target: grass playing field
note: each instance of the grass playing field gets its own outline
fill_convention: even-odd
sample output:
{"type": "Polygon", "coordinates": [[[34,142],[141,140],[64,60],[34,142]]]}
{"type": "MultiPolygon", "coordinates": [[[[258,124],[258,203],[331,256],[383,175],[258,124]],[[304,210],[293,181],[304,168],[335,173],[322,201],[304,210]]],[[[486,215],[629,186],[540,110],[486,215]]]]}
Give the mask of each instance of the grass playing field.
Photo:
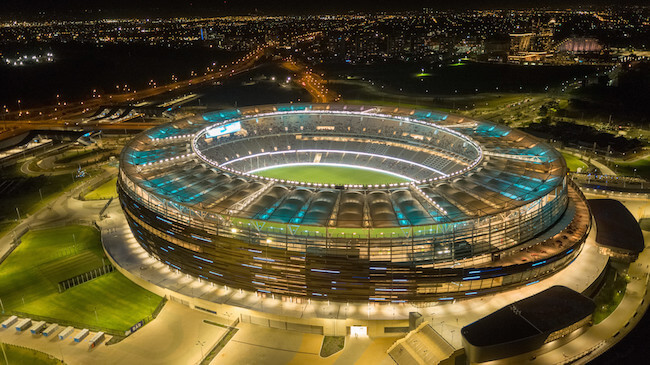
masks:
{"type": "Polygon", "coordinates": [[[111,197],[116,198],[117,196],[116,185],[117,177],[115,177],[84,196],[84,200],[97,200],[110,199],[111,197]]]}
{"type": "Polygon", "coordinates": [[[384,172],[355,167],[341,166],[335,166],[320,164],[315,164],[311,165],[302,165],[280,166],[267,169],[255,172],[256,175],[266,177],[288,180],[316,183],[339,184],[337,185],[354,184],[364,185],[375,184],[383,184],[407,182],[407,179],[384,172]]]}
{"type": "Polygon", "coordinates": [[[54,318],[122,331],[126,330],[139,321],[151,315],[161,301],[161,297],[149,292],[133,283],[120,273],[115,271],[67,290],[62,293],[56,293],[45,296],[18,308],[19,311],[54,318]]]}
{"type": "Polygon", "coordinates": [[[0,266],[0,297],[6,311],[16,311],[73,322],[122,331],[151,314],[162,299],[131,282],[118,272],[111,273],[59,293],[57,283],[102,266],[106,261],[101,245],[99,233],[95,228],[83,226],[67,226],[59,228],[27,232],[22,238],[22,242],[0,266]]]}

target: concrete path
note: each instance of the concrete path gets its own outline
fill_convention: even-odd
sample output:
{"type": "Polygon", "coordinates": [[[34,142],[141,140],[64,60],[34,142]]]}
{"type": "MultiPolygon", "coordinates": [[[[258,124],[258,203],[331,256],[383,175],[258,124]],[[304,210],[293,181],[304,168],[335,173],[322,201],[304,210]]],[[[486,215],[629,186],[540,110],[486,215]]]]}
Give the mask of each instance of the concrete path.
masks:
{"type": "Polygon", "coordinates": [[[399,337],[385,337],[372,339],[368,337],[347,337],[344,349],[337,353],[326,358],[320,357],[320,350],[323,339],[323,335],[308,334],[263,327],[244,323],[240,323],[238,332],[228,344],[212,362],[211,365],[227,365],[262,364],[277,365],[286,364],[299,365],[303,364],[318,365],[377,364],[394,364],[386,351],[399,337]]]}

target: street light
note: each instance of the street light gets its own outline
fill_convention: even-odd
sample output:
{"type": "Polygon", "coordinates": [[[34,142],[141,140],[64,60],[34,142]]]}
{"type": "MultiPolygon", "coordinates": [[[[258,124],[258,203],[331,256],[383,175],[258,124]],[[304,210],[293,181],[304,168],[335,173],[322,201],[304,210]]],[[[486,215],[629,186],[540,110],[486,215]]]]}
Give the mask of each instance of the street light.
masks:
{"type": "Polygon", "coordinates": [[[196,346],[197,345],[201,346],[200,347],[201,352],[201,356],[200,361],[202,361],[204,356],[203,355],[203,346],[205,345],[205,341],[203,341],[197,340],[196,346]]]}

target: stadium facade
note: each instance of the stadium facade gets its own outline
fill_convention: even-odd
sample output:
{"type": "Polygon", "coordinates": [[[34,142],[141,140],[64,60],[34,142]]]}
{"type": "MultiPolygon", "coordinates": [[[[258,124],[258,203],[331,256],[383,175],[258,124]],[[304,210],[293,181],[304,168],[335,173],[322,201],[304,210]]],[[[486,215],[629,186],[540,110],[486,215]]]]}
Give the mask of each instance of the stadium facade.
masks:
{"type": "Polygon", "coordinates": [[[413,302],[446,301],[492,293],[532,283],[561,270],[578,256],[591,227],[591,216],[583,195],[567,178],[566,165],[561,155],[550,146],[522,132],[504,126],[431,111],[336,104],[295,104],[257,106],[217,112],[156,127],[137,136],[124,149],[121,156],[118,190],[122,207],[135,238],[150,255],[179,271],[216,284],[298,302],[313,299],[347,302],[413,302]],[[335,185],[260,177],[251,172],[274,166],[304,164],[336,164],[382,170],[405,177],[409,182],[366,185],[335,185]]]}

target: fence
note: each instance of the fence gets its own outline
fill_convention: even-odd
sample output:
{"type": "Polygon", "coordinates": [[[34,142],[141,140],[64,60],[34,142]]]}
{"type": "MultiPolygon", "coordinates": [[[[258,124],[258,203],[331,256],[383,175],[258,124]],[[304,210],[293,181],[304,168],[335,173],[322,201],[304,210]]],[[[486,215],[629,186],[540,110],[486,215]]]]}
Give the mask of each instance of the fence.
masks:
{"type": "Polygon", "coordinates": [[[156,308],[152,313],[152,314],[143,319],[144,323],[146,324],[154,320],[159,314],[166,303],[167,302],[167,298],[163,298],[156,308]]]}
{"type": "Polygon", "coordinates": [[[2,263],[18,246],[21,242],[21,237],[31,228],[28,226],[26,226],[17,231],[14,229],[12,230],[13,238],[13,242],[9,247],[8,251],[3,254],[0,258],[0,263],[2,263]]]}
{"type": "Polygon", "coordinates": [[[275,320],[243,314],[241,314],[241,323],[247,323],[272,328],[280,329],[299,332],[313,334],[317,334],[322,335],[324,330],[323,326],[318,326],[282,321],[275,320]]]}
{"type": "Polygon", "coordinates": [[[112,196],[100,211],[99,214],[100,219],[101,219],[103,215],[108,208],[112,202],[114,198],[112,196]]]}
{"type": "Polygon", "coordinates": [[[113,266],[109,263],[109,264],[92,270],[82,274],[76,276],[58,283],[58,289],[60,293],[81,284],[94,279],[105,274],[112,272],[115,270],[113,266]]]}
{"type": "MultiPolygon", "coordinates": [[[[62,360],[41,351],[35,350],[35,349],[22,346],[13,344],[1,343],[3,344],[1,345],[5,347],[5,349],[13,348],[17,348],[26,351],[30,352],[37,355],[37,356],[34,357],[41,358],[45,358],[53,360],[57,365],[62,364],[60,365],[65,365],[65,364],[62,360]]],[[[4,363],[4,358],[2,358],[1,360],[0,358],[0,363],[4,363]]]]}
{"type": "Polygon", "coordinates": [[[231,325],[227,327],[227,331],[222,334],[219,339],[210,349],[205,355],[203,359],[201,360],[200,365],[209,365],[223,348],[225,347],[230,340],[237,333],[238,329],[236,327],[240,322],[239,318],[236,318],[231,325]]]}
{"type": "Polygon", "coordinates": [[[108,171],[103,174],[98,176],[96,180],[84,186],[82,190],[80,190],[78,194],[77,199],[81,200],[85,200],[84,196],[88,193],[92,191],[109,181],[117,175],[117,173],[108,171]]]}

